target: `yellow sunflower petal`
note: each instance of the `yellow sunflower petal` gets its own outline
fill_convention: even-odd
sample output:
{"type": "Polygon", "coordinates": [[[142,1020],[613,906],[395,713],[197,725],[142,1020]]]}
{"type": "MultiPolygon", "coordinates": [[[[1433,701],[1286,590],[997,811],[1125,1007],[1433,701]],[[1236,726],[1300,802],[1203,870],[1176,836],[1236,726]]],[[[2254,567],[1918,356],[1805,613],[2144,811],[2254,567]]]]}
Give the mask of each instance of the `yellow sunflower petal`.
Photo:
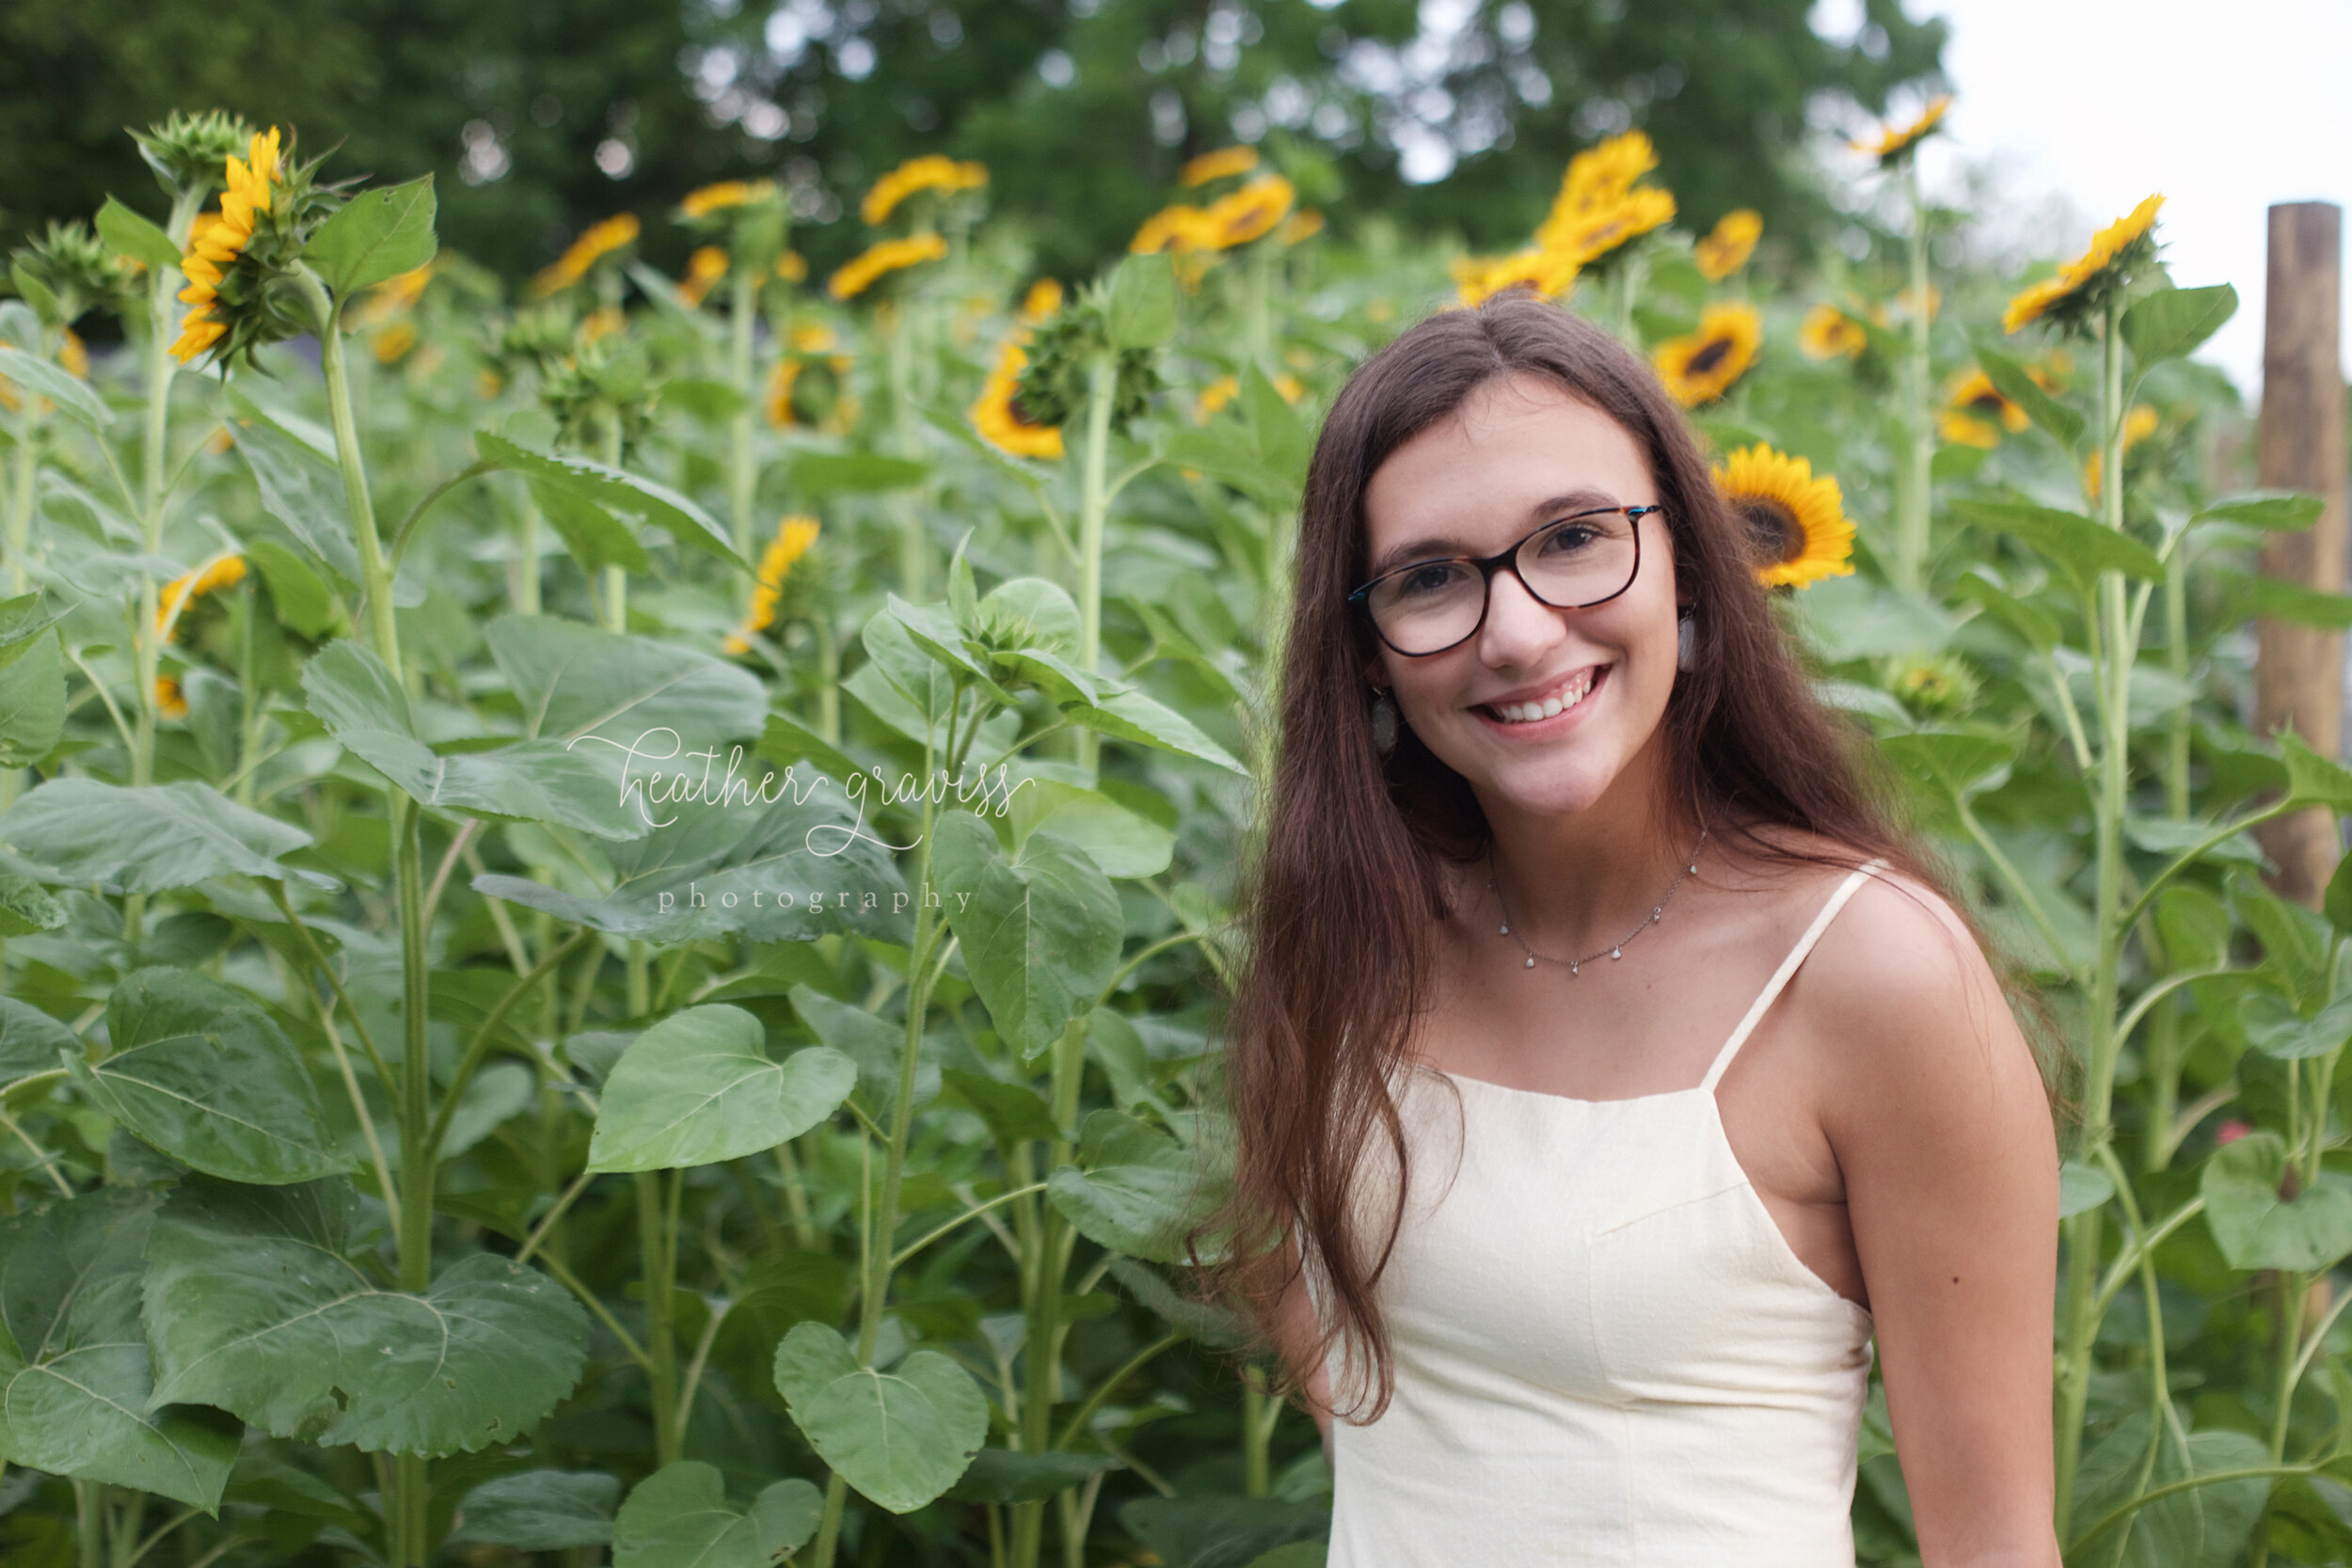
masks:
{"type": "Polygon", "coordinates": [[[1854,529],[1843,514],[1840,489],[1834,476],[1814,474],[1807,459],[1785,455],[1760,443],[1732,453],[1724,466],[1714,470],[1717,486],[1737,515],[1746,523],[1758,558],[1756,576],[1765,587],[1803,587],[1827,577],[1851,575],[1854,529]]]}

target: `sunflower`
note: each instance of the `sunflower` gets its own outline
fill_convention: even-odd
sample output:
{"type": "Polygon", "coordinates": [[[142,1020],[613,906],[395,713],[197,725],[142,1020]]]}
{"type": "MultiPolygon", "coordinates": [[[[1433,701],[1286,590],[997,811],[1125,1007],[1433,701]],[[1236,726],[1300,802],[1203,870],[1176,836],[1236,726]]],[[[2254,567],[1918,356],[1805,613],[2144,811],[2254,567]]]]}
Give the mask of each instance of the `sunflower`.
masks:
{"type": "Polygon", "coordinates": [[[243,581],[247,574],[246,562],[240,554],[229,553],[217,556],[166,584],[159,594],[155,631],[160,640],[169,641],[185,609],[194,599],[243,581]]]}
{"type": "Polygon", "coordinates": [[[1184,188],[1196,187],[1222,178],[1248,173],[1258,166],[1259,156],[1254,148],[1244,145],[1230,147],[1196,156],[1184,165],[1178,175],[1178,183],[1184,188]]]}
{"type": "Polygon", "coordinates": [[[1948,94],[1932,99],[1915,120],[1904,126],[1883,125],[1874,136],[1851,143],[1854,150],[1875,156],[1883,167],[1908,153],[1922,140],[1936,130],[1953,102],[1948,94]]]}
{"type": "Polygon", "coordinates": [[[937,233],[927,231],[902,238],[880,242],[835,271],[827,283],[828,292],[835,300],[847,300],[864,292],[879,278],[890,273],[947,256],[947,243],[937,233]]]}
{"type": "Polygon", "coordinates": [[[838,434],[853,425],[859,404],[847,388],[850,356],[836,352],[837,339],[832,328],[811,323],[794,328],[790,341],[791,353],[779,356],[771,370],[766,399],[767,420],[776,428],[809,427],[838,434]]]}
{"type": "Polygon", "coordinates": [[[156,713],[165,719],[179,720],[188,717],[189,709],[181,683],[172,675],[161,674],[156,677],[154,689],[156,713]]]}
{"type": "Polygon", "coordinates": [[[1611,206],[1553,227],[1554,246],[1581,265],[1589,264],[1640,235],[1671,222],[1677,210],[1673,196],[1661,188],[1644,186],[1631,189],[1611,206]]]}
{"type": "Polygon", "coordinates": [[[1524,288],[1546,299],[1561,299],[1572,292],[1581,265],[1573,255],[1560,250],[1535,248],[1496,258],[1460,258],[1449,264],[1457,284],[1457,295],[1464,306],[1474,306],[1508,289],[1524,288]]]}
{"type": "MultiPolygon", "coordinates": [[[[1240,391],[1238,378],[1232,374],[1223,374],[1204,385],[1196,396],[1194,410],[1195,422],[1200,425],[1232,402],[1240,391]]],[[[1287,404],[1296,404],[1305,394],[1305,385],[1289,372],[1279,372],[1271,378],[1271,384],[1287,404]]]]}
{"type": "Polygon", "coordinates": [[[796,251],[786,250],[775,264],[775,276],[784,280],[796,283],[804,281],[808,275],[808,263],[805,257],[796,251]]]}
{"type": "Polygon", "coordinates": [[[1037,420],[1019,397],[1021,376],[1029,360],[1021,341],[1027,334],[1020,331],[1006,341],[977,399],[967,411],[977,430],[991,445],[1012,455],[1058,460],[1065,454],[1060,428],[1037,420]]]}
{"type": "Polygon", "coordinates": [[[680,213],[687,219],[701,219],[724,209],[768,200],[775,195],[776,187],[771,181],[729,180],[706,185],[688,194],[680,203],[680,213]]]}
{"type": "Polygon", "coordinates": [[[434,272],[433,263],[429,263],[395,277],[369,289],[359,310],[359,322],[362,326],[378,326],[405,311],[413,309],[421,298],[434,272]]]}
{"type": "Polygon", "coordinates": [[[1809,358],[1824,360],[1841,356],[1858,358],[1868,346],[1867,332],[1862,324],[1833,306],[1824,303],[1816,305],[1808,311],[1800,327],[1799,341],[1802,352],[1809,358]]]}
{"type": "MultiPolygon", "coordinates": [[[[2127,457],[2132,448],[2156,433],[2161,423],[2161,417],[2156,409],[2147,404],[2137,404],[2127,413],[2122,432],[2122,451],[2127,457]]],[[[2101,496],[2103,477],[2103,453],[2095,449],[2085,461],[2084,485],[2086,498],[2095,502],[2101,496]]]]}
{"type": "Polygon", "coordinates": [[[397,363],[414,349],[420,338],[412,323],[397,320],[374,333],[370,345],[373,356],[379,364],[389,366],[397,363]]]}
{"type": "Polygon", "coordinates": [[[1129,242],[1131,254],[1156,254],[1166,251],[1184,253],[1215,248],[1209,233],[1207,211],[1190,204],[1175,203],[1148,217],[1129,242]]]}
{"type": "Polygon", "coordinates": [[[948,194],[980,187],[989,182],[986,166],[977,162],[960,162],[936,153],[911,159],[880,179],[862,200],[860,217],[868,226],[880,225],[903,201],[919,191],[936,190],[948,194]]]}
{"type": "Polygon", "coordinates": [[[1966,662],[1953,654],[1914,655],[1896,657],[1885,670],[1884,687],[1915,718],[1928,721],[1960,718],[1975,705],[1981,685],[1966,662]]]}
{"type": "Polygon", "coordinates": [[[676,284],[677,298],[691,309],[699,307],[714,286],[728,274],[731,261],[725,249],[716,245],[705,245],[697,248],[690,255],[686,277],[676,284]]]}
{"type": "Polygon", "coordinates": [[[1026,293],[1019,311],[1019,319],[1024,325],[1035,325],[1058,313],[1064,299],[1064,288],[1058,280],[1048,277],[1036,280],[1026,293]]]}
{"type": "Polygon", "coordinates": [[[1285,245],[1295,245],[1323,231],[1327,222],[1318,209],[1303,208],[1293,214],[1276,233],[1277,243],[1285,245]]]}
{"type": "Polygon", "coordinates": [[[639,219],[632,214],[623,213],[597,222],[577,237],[559,259],[535,276],[531,286],[532,294],[544,297],[581,282],[598,261],[636,241],[643,230],[639,219]]]}
{"type": "Polygon", "coordinates": [[[1212,249],[1229,249],[1263,236],[1288,216],[1296,205],[1296,192],[1291,182],[1277,173],[1262,174],[1214,202],[1203,212],[1202,228],[1212,249]]]}
{"type": "Polygon", "coordinates": [[[282,177],[280,135],[276,127],[250,138],[247,160],[230,155],[225,159],[225,185],[218,213],[199,214],[190,230],[190,247],[180,262],[188,282],[176,297],[192,307],[183,321],[183,332],[168,351],[184,364],[214,346],[229,329],[216,313],[219,287],[252,240],[257,217],[273,210],[274,187],[282,177]]]}
{"type": "Polygon", "coordinates": [[[1998,445],[2003,430],[2014,435],[2026,429],[2029,420],[2024,409],[2004,396],[1980,369],[1959,377],[1947,393],[1947,405],[1938,418],[1939,434],[1946,442],[1991,449],[1998,445]]]}
{"type": "Polygon", "coordinates": [[[1695,333],[1663,341],[1653,352],[1653,360],[1668,392],[1686,408],[1720,399],[1754,364],[1762,339],[1761,321],[1755,308],[1741,302],[1720,302],[1705,308],[1695,333]]]}
{"type": "Polygon", "coordinates": [[[76,379],[87,381],[89,372],[89,359],[86,342],[70,326],[63,330],[56,356],[58,364],[76,379]]]}
{"type": "Polygon", "coordinates": [[[792,568],[816,542],[821,530],[818,518],[803,514],[782,517],[777,533],[762,553],[751,605],[742,624],[726,637],[723,645],[728,654],[740,655],[750,652],[752,637],[771,627],[787,579],[792,568]]]}
{"type": "Polygon", "coordinates": [[[1766,587],[1803,587],[1826,577],[1851,575],[1854,528],[1843,514],[1840,489],[1834,476],[1813,474],[1808,459],[1791,458],[1760,443],[1732,453],[1726,467],[1715,469],[1716,484],[1736,514],[1746,523],[1757,562],[1756,579],[1766,587]]]}
{"type": "Polygon", "coordinates": [[[1671,220],[1676,211],[1671,194],[1654,187],[1637,187],[1636,182],[1659,164],[1654,146],[1645,133],[1631,130],[1572,157],[1551,209],[1534,234],[1537,249],[1562,252],[1583,265],[1626,241],[1671,220]]]}
{"type": "Polygon", "coordinates": [[[1692,253],[1700,273],[1710,281],[1721,281],[1738,272],[1749,261],[1760,238],[1763,226],[1760,214],[1754,210],[1742,209],[1726,214],[1708,235],[1696,242],[1692,253]]]}
{"type": "Polygon", "coordinates": [[[2066,263],[2054,277],[2028,287],[2010,300],[2003,316],[2004,331],[2012,334],[2046,315],[2063,326],[2079,326],[2130,280],[2133,273],[2153,257],[2153,225],[2165,198],[2158,193],[2144,199],[2133,212],[2098,232],[2084,254],[2066,263]]]}

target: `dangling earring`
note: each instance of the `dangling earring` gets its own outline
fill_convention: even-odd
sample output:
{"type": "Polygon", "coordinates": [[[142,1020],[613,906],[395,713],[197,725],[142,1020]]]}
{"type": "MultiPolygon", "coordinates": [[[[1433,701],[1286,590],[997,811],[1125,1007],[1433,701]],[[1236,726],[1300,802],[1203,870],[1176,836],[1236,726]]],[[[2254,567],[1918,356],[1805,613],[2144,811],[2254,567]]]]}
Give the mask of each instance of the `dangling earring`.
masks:
{"type": "Polygon", "coordinates": [[[1677,634],[1677,670],[1688,672],[1693,668],[1695,661],[1695,630],[1694,610],[1686,608],[1679,615],[1677,634]]]}
{"type": "Polygon", "coordinates": [[[1384,756],[1392,752],[1398,741],[1400,716],[1390,690],[1381,688],[1372,706],[1370,718],[1373,741],[1377,752],[1384,756]]]}

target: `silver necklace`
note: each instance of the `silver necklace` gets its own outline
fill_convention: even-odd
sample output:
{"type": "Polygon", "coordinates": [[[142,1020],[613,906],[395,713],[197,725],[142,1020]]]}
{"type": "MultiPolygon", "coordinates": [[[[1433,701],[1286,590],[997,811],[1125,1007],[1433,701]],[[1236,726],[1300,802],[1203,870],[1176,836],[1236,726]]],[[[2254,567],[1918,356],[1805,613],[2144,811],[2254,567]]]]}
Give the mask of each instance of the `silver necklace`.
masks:
{"type": "Polygon", "coordinates": [[[1498,934],[1513,937],[1525,958],[1525,968],[1534,969],[1540,961],[1568,968],[1572,978],[1577,978],[1582,965],[1605,957],[1621,960],[1625,946],[1661,920],[1665,908],[1685,879],[1697,871],[1696,862],[1708,834],[1705,827],[1683,869],[1678,872],[1647,917],[1619,940],[1580,958],[1564,959],[1535,953],[1515,929],[1499,887],[1491,847],[1489,852],[1489,886],[1502,917],[1498,934]]]}

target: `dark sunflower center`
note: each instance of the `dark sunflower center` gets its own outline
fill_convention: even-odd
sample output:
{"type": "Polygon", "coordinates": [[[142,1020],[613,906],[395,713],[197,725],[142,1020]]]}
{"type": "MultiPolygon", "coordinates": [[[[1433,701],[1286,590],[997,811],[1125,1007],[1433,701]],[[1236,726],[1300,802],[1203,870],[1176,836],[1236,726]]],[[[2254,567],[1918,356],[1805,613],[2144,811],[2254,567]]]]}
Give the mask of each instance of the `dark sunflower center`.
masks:
{"type": "Polygon", "coordinates": [[[1015,424],[1025,429],[1042,428],[1044,422],[1034,415],[1025,404],[1020,395],[1016,392],[1007,399],[1006,409],[1015,424]]]}
{"type": "Polygon", "coordinates": [[[1988,391],[1976,395],[1967,401],[1966,407],[1975,412],[1990,415],[1997,415],[2003,410],[2004,399],[1996,392],[1988,391]]]}
{"type": "Polygon", "coordinates": [[[1760,558],[1768,562],[1789,562],[1803,556],[1805,544],[1804,531],[1794,513],[1781,501],[1762,497],[1740,498],[1735,505],[1747,525],[1752,541],[1760,558]]]}
{"type": "Polygon", "coordinates": [[[1686,374],[1704,375],[1717,369],[1733,350],[1732,341],[1725,336],[1708,341],[1690,359],[1686,368],[1686,374]]]}

